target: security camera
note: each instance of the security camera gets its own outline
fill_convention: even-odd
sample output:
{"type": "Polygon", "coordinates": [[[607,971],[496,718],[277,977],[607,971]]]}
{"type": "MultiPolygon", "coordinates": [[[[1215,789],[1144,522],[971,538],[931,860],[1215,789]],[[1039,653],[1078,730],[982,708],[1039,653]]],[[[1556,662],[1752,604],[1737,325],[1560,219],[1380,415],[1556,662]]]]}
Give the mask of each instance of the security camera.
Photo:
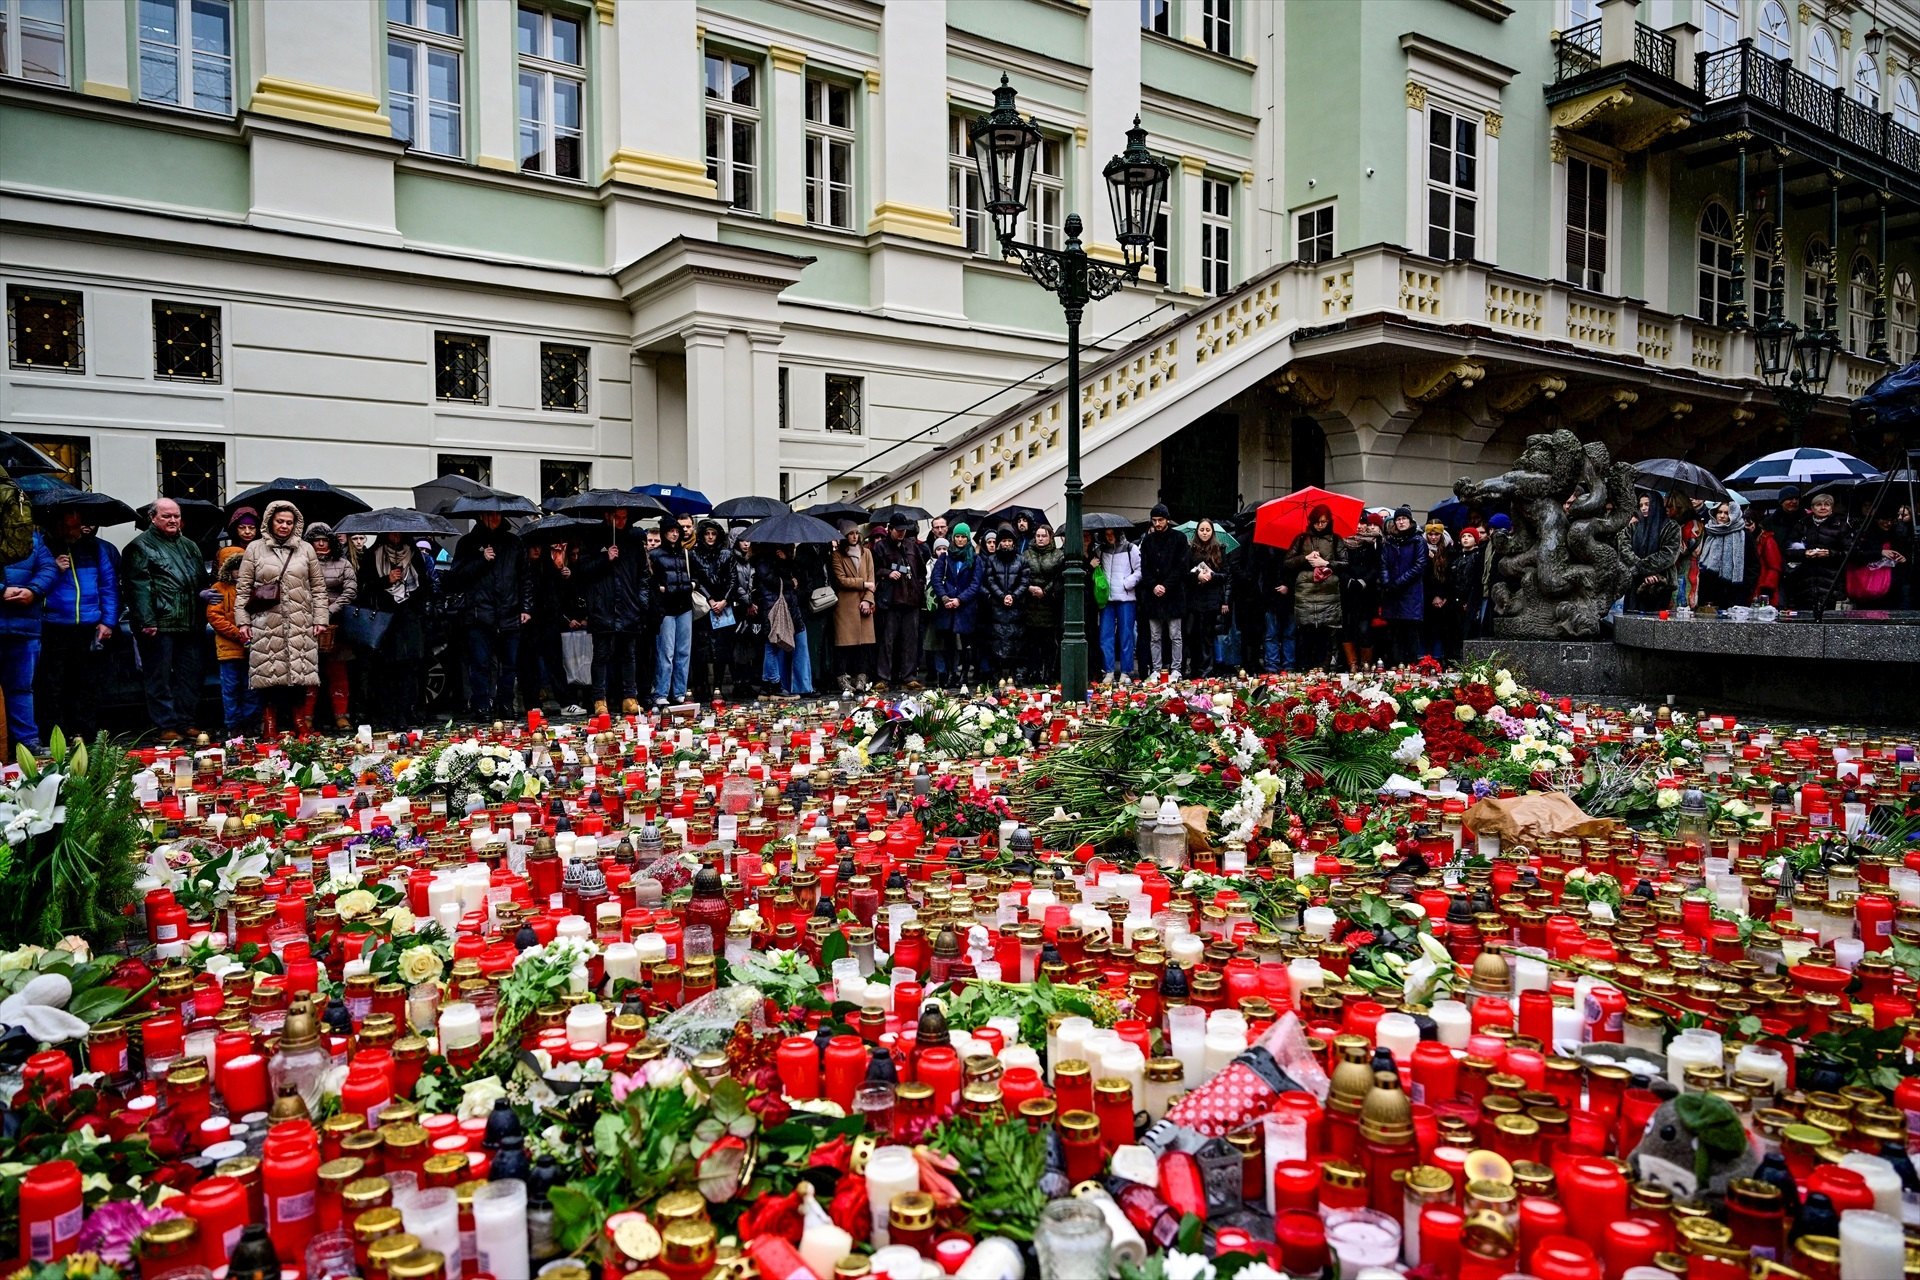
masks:
{"type": "Polygon", "coordinates": [[[1375,175],[1375,168],[1371,166],[1366,168],[1365,173],[1366,177],[1370,178],[1375,175]]]}

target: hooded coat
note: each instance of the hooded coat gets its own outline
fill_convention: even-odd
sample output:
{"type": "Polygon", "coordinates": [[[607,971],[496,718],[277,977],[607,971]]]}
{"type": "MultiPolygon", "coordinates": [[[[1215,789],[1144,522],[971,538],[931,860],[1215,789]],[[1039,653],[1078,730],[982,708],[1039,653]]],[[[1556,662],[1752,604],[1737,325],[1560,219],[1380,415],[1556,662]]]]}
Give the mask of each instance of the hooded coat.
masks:
{"type": "Polygon", "coordinates": [[[985,610],[991,634],[992,650],[998,658],[1007,658],[1017,650],[1024,632],[1022,599],[1031,580],[1027,563],[1015,544],[1004,543],[994,555],[980,558],[978,574],[979,593],[977,598],[985,610]],[[1002,603],[1009,596],[1014,600],[1010,606],[1002,603]]]}
{"type": "Polygon", "coordinates": [[[328,591],[318,555],[301,537],[306,523],[292,502],[270,502],[263,515],[260,536],[246,548],[239,571],[235,602],[235,619],[253,632],[249,647],[249,686],[258,689],[319,684],[320,650],[316,628],[329,624],[328,591]],[[254,607],[255,592],[264,584],[277,584],[280,599],[271,606],[254,607]],[[280,512],[291,512],[295,522],[293,531],[283,540],[276,538],[272,526],[280,512]]]}
{"type": "Polygon", "coordinates": [[[207,607],[207,620],[214,633],[215,654],[218,661],[241,659],[247,657],[247,642],[245,633],[234,615],[238,575],[244,550],[237,546],[224,546],[216,552],[216,569],[211,589],[213,596],[207,607]]]}
{"type": "MultiPolygon", "coordinates": [[[[1382,595],[1381,605],[1383,616],[1393,622],[1419,622],[1425,617],[1423,588],[1428,556],[1423,532],[1416,526],[1404,534],[1390,530],[1382,541],[1380,550],[1382,595]]],[[[1395,514],[1394,524],[1404,515],[1411,520],[1411,509],[1402,506],[1395,514]]]]}
{"type": "Polygon", "coordinates": [[[1065,566],[1066,559],[1064,547],[1057,540],[1044,547],[1030,545],[1025,553],[1029,575],[1029,586],[1039,586],[1043,593],[1036,598],[1029,590],[1023,603],[1025,623],[1030,628],[1049,630],[1061,626],[1065,566]]]}

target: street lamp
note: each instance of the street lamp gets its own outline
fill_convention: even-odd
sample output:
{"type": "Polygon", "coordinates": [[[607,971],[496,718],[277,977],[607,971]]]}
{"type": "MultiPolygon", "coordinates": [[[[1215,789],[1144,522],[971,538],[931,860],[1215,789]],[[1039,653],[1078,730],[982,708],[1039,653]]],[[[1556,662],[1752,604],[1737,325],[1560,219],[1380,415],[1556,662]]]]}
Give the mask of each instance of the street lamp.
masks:
{"type": "Polygon", "coordinates": [[[1775,309],[1755,329],[1759,369],[1764,382],[1770,388],[1788,421],[1793,445],[1798,446],[1806,420],[1826,390],[1838,348],[1838,334],[1822,329],[1802,330],[1775,309]]]}
{"type": "Polygon", "coordinates": [[[1042,134],[1033,119],[1022,119],[1015,106],[1016,95],[1003,74],[992,111],[969,124],[969,140],[985,201],[1003,256],[1017,259],[1026,273],[1056,296],[1065,310],[1068,356],[1064,541],[1067,549],[1064,584],[1061,673],[1064,696],[1084,701],[1088,690],[1088,659],[1084,607],[1085,564],[1082,554],[1080,447],[1079,330],[1086,304],[1112,295],[1122,284],[1137,281],[1152,249],[1155,223],[1165,200],[1170,170],[1146,150],[1146,132],[1136,116],[1124,150],[1103,168],[1123,263],[1115,265],[1091,259],[1082,244],[1083,220],[1075,213],[1065,218],[1065,246],[1059,250],[1014,239],[1018,223],[1025,211],[1042,134]]]}

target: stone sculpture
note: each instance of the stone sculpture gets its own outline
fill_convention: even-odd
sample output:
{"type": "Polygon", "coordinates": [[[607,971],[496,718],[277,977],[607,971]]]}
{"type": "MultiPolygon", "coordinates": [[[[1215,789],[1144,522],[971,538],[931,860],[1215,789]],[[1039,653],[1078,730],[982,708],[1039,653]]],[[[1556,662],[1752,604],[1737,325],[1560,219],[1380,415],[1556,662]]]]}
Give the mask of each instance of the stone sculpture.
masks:
{"type": "Polygon", "coordinates": [[[1548,640],[1597,638],[1603,617],[1628,586],[1631,569],[1618,544],[1633,512],[1632,470],[1625,464],[1612,462],[1605,446],[1597,442],[1583,444],[1573,432],[1560,430],[1530,435],[1512,470],[1487,480],[1460,479],[1453,492],[1469,505],[1509,513],[1513,528],[1489,549],[1495,559],[1489,591],[1493,611],[1492,632],[1496,638],[1548,640]]]}

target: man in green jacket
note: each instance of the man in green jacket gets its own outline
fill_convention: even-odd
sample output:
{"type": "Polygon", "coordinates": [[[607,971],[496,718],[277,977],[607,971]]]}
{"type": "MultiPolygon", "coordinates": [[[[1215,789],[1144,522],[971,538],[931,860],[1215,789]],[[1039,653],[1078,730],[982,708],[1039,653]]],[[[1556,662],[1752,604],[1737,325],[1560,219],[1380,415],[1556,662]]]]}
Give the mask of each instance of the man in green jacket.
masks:
{"type": "Polygon", "coordinates": [[[200,634],[203,612],[198,593],[206,583],[201,551],[183,534],[180,505],[164,497],[154,503],[151,526],[126,547],[122,567],[135,635],[143,666],[145,695],[149,716],[164,743],[198,735],[192,724],[198,701],[200,681],[200,634]]]}

